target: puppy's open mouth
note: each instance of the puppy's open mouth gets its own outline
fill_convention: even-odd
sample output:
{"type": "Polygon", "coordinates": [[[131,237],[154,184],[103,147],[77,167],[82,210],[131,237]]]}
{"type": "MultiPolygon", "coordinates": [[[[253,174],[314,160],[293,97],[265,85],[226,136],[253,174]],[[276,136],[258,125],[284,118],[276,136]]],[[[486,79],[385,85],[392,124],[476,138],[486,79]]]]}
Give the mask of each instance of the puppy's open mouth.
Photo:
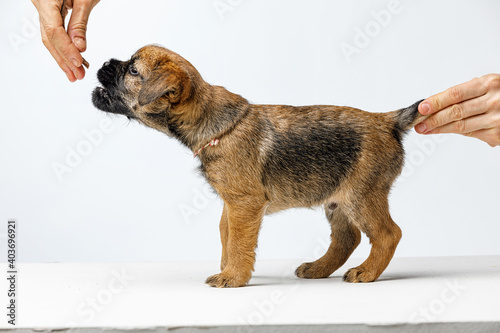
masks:
{"type": "Polygon", "coordinates": [[[95,106],[100,109],[104,111],[110,111],[111,104],[111,100],[110,96],[108,92],[105,88],[101,87],[96,87],[93,92],[92,95],[92,101],[95,106]]]}
{"type": "Polygon", "coordinates": [[[94,94],[98,96],[102,99],[108,101],[110,100],[110,97],[107,90],[103,87],[96,87],[94,91],[94,94]]]}
{"type": "Polygon", "coordinates": [[[97,86],[94,90],[92,94],[92,101],[95,107],[101,110],[109,113],[118,114],[126,116],[129,120],[136,119],[135,115],[133,114],[121,100],[115,97],[111,96],[110,92],[105,88],[101,86],[97,86]]]}
{"type": "Polygon", "coordinates": [[[106,89],[102,87],[96,87],[95,89],[96,93],[100,94],[103,98],[109,98],[109,97],[108,93],[106,89]]]}

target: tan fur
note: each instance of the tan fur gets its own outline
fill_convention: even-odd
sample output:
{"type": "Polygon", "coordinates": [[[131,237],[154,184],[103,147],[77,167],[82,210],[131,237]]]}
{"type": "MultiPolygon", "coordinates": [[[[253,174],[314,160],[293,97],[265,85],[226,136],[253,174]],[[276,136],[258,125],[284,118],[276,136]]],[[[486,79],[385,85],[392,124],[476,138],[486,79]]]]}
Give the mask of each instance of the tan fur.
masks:
{"type": "Polygon", "coordinates": [[[123,75],[123,87],[117,88],[130,112],[116,111],[102,107],[105,111],[125,114],[153,128],[179,139],[194,152],[214,139],[220,140],[218,145],[205,148],[199,154],[203,174],[224,202],[220,226],[222,249],[221,272],[208,278],[206,282],[213,287],[239,287],[249,282],[254,267],[255,253],[260,226],[264,215],[295,207],[309,207],[323,205],[331,227],[331,245],[324,256],[312,263],[305,263],[296,269],[297,276],[305,278],[325,278],[344,264],[359,243],[362,231],[369,237],[372,247],[370,255],[364,263],[346,273],[343,280],[350,282],[368,282],[376,280],[391,261],[402,232],[390,216],[387,198],[392,184],[400,172],[403,164],[403,152],[400,135],[415,123],[397,127],[400,111],[385,113],[370,113],[349,107],[327,106],[297,107],[282,105],[251,105],[243,98],[220,87],[208,84],[188,61],[173,52],[157,46],[147,46],[138,51],[129,62],[122,62],[123,69],[134,65],[140,76],[123,75]],[[332,163],[332,168],[326,168],[324,163],[332,163]]]}

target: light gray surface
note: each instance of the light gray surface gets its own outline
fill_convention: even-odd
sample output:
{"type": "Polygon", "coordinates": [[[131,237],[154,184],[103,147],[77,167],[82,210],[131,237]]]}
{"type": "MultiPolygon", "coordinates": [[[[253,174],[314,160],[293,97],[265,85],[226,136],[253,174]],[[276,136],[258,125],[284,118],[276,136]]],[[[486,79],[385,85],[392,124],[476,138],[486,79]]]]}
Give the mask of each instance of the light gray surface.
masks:
{"type": "MultiPolygon", "coordinates": [[[[396,258],[377,282],[366,284],[350,284],[342,281],[341,276],[348,267],[359,264],[360,260],[352,259],[330,278],[317,280],[300,280],[291,274],[300,261],[259,261],[249,286],[235,289],[216,289],[204,285],[205,278],[217,271],[218,262],[188,262],[93,264],[20,264],[18,288],[19,292],[18,327],[41,330],[67,330],[75,332],[97,332],[101,330],[112,332],[130,331],[159,332],[176,329],[180,332],[236,332],[261,332],[334,332],[340,330],[348,332],[381,331],[425,332],[470,331],[487,331],[500,326],[500,256],[485,256],[481,257],[396,258]]],[[[10,329],[3,320],[0,328],[10,329]]],[[[3,278],[0,290],[5,290],[3,278]]]]}
{"type": "MultiPolygon", "coordinates": [[[[113,333],[162,333],[166,332],[185,333],[291,333],[367,333],[371,332],[378,333],[442,333],[491,333],[500,331],[500,323],[493,323],[483,322],[481,323],[433,323],[410,325],[376,326],[360,325],[301,325],[291,326],[285,325],[277,326],[273,325],[253,327],[230,326],[210,327],[176,327],[172,328],[160,327],[145,329],[140,328],[130,329],[74,328],[68,329],[58,329],[57,332],[80,333],[96,333],[100,332],[113,333]]],[[[15,333],[50,333],[54,332],[53,330],[35,329],[17,329],[15,333]]]]}

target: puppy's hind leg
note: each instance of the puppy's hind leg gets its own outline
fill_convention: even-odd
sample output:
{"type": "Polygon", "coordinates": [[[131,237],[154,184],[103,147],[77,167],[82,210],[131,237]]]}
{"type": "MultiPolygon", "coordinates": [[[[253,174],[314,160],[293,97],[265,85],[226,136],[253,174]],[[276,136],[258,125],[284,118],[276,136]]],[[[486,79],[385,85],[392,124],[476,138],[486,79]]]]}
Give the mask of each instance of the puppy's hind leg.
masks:
{"type": "Polygon", "coordinates": [[[346,262],[346,261],[360,242],[361,236],[360,232],[357,227],[350,223],[348,218],[343,212],[341,207],[334,203],[330,203],[325,206],[325,212],[331,226],[331,243],[325,255],[316,261],[309,263],[305,263],[301,265],[296,269],[295,273],[298,277],[311,279],[318,278],[325,278],[329,276],[346,262]]]}
{"type": "Polygon", "coordinates": [[[348,270],[343,277],[344,281],[349,282],[371,282],[377,279],[382,273],[388,265],[394,254],[397,246],[402,235],[401,230],[391,218],[387,199],[387,195],[378,195],[373,194],[367,196],[363,202],[358,204],[354,209],[350,211],[349,217],[368,237],[372,246],[369,257],[359,266],[348,270]]]}

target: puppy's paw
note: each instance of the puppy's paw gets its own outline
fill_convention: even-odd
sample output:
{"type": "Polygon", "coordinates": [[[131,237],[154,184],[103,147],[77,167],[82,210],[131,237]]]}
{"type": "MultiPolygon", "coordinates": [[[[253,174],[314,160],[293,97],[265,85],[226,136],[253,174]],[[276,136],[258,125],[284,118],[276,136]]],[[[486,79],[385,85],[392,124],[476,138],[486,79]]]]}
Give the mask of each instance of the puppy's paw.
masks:
{"type": "Polygon", "coordinates": [[[370,271],[366,270],[360,266],[350,269],[344,274],[343,279],[344,281],[352,283],[367,282],[373,282],[377,277],[377,275],[370,271]]]}
{"type": "Polygon", "coordinates": [[[222,272],[223,273],[213,275],[207,278],[205,283],[213,287],[222,288],[243,287],[250,279],[250,277],[244,278],[238,276],[232,275],[222,272]]]}
{"type": "Polygon", "coordinates": [[[316,262],[312,262],[310,263],[304,263],[297,268],[295,272],[295,275],[300,278],[311,279],[325,278],[332,274],[331,273],[325,266],[321,265],[316,262]]]}

